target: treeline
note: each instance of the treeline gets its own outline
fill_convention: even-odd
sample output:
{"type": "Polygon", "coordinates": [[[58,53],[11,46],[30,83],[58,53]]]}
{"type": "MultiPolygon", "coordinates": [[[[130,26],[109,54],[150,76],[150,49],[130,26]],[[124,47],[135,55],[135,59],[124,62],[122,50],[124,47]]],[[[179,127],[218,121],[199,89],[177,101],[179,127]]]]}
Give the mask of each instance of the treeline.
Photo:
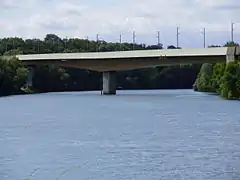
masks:
{"type": "MultiPolygon", "coordinates": [[[[53,34],[47,34],[44,40],[36,39],[28,39],[24,40],[20,38],[8,38],[0,39],[0,54],[3,55],[28,54],[45,53],[83,52],[93,52],[100,51],[98,52],[113,51],[126,51],[134,49],[136,50],[155,49],[162,49],[162,45],[152,45],[124,43],[114,43],[102,41],[91,41],[84,39],[79,39],[75,38],[69,39],[62,39],[53,34]]],[[[120,89],[190,89],[195,80],[200,69],[200,65],[190,65],[182,66],[177,66],[162,67],[141,69],[127,71],[122,71],[117,73],[117,87],[120,89]]],[[[35,91],[42,92],[66,91],[100,90],[102,87],[102,74],[100,73],[82,69],[60,68],[53,65],[47,66],[38,66],[33,81],[33,86],[35,91]]],[[[5,95],[8,91],[8,95],[17,92],[1,83],[0,85],[0,95],[5,95]],[[3,93],[2,89],[6,89],[3,93]]],[[[14,85],[16,89],[20,89],[19,86],[14,85]]],[[[167,48],[176,48],[171,45],[167,48]]],[[[23,68],[21,64],[18,68],[23,68]]],[[[14,81],[9,81],[10,85],[14,81]]],[[[22,81],[18,83],[22,86],[22,81]]],[[[18,70],[16,69],[11,72],[15,72],[18,70]]],[[[4,79],[5,75],[0,77],[4,79]]],[[[25,73],[24,77],[26,77],[25,73]]]]}
{"type": "MultiPolygon", "coordinates": [[[[21,54],[28,54],[51,53],[63,53],[86,52],[93,52],[100,51],[98,52],[115,51],[126,51],[134,49],[136,50],[153,49],[161,49],[163,45],[149,45],[143,44],[121,43],[116,43],[108,42],[101,40],[97,41],[93,41],[85,39],[72,38],[68,39],[62,39],[54,34],[47,34],[44,40],[36,39],[28,39],[24,40],[21,38],[16,37],[12,38],[6,38],[0,39],[0,55],[6,55],[15,54],[16,51],[21,54]]],[[[169,48],[176,48],[173,46],[169,46],[169,48]]]]}

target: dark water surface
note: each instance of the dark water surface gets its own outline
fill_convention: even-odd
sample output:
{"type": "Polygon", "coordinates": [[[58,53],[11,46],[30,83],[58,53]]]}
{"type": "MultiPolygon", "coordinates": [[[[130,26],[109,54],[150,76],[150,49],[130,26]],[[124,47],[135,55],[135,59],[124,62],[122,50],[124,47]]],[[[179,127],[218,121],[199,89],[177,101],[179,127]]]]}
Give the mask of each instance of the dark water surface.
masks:
{"type": "Polygon", "coordinates": [[[57,179],[68,180],[170,180],[240,180],[240,101],[225,101],[216,96],[199,93],[188,90],[165,90],[163,91],[128,91],[118,92],[118,96],[100,96],[99,92],[71,93],[54,93],[8,97],[0,98],[0,180],[53,180],[57,179]]]}

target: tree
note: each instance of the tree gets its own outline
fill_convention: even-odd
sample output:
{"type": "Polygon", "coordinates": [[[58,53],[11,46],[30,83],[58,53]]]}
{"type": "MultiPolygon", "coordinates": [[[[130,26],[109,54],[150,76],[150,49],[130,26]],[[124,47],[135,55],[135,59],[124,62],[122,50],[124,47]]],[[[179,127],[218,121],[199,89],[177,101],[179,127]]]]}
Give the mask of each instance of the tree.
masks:
{"type": "Polygon", "coordinates": [[[240,63],[236,61],[228,63],[224,72],[223,78],[221,79],[220,92],[222,97],[229,99],[240,99],[240,63]]]}
{"type": "Polygon", "coordinates": [[[224,46],[226,47],[230,47],[239,46],[239,44],[235,42],[231,41],[227,42],[224,46]]]}
{"type": "Polygon", "coordinates": [[[23,66],[20,61],[16,60],[17,59],[5,60],[1,60],[0,58],[0,96],[5,95],[16,94],[21,92],[21,87],[23,87],[26,82],[27,76],[27,69],[23,67],[23,66]]]}
{"type": "Polygon", "coordinates": [[[226,63],[216,63],[213,67],[213,71],[211,79],[211,83],[212,87],[215,91],[215,92],[220,93],[221,80],[224,74],[225,69],[226,65],[226,63]]]}
{"type": "Polygon", "coordinates": [[[13,49],[5,52],[4,55],[5,56],[12,56],[22,54],[24,53],[18,48],[19,49],[13,49]]]}
{"type": "Polygon", "coordinates": [[[206,92],[214,92],[214,90],[211,84],[211,79],[213,71],[213,67],[212,64],[206,63],[205,62],[202,66],[197,78],[194,84],[194,89],[199,91],[206,92]]]}

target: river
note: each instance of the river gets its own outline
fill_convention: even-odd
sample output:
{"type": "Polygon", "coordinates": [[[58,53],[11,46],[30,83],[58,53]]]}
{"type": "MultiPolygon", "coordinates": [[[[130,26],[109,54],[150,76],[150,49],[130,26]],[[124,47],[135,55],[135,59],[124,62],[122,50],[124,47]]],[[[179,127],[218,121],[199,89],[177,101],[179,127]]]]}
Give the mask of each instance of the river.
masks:
{"type": "Polygon", "coordinates": [[[0,180],[107,180],[207,180],[240,180],[240,101],[229,101],[223,100],[217,96],[194,92],[190,90],[150,90],[148,91],[119,91],[117,96],[101,96],[99,92],[70,92],[12,96],[0,98],[0,180]]]}

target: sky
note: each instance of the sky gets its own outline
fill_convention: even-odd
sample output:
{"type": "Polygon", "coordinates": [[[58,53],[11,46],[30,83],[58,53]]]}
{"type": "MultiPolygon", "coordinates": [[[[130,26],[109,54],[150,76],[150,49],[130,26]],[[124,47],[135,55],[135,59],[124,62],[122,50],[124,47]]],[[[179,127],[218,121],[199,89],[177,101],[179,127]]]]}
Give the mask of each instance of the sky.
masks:
{"type": "Polygon", "coordinates": [[[55,34],[62,38],[69,37],[88,38],[94,40],[96,39],[96,34],[99,34],[99,38],[106,41],[117,42],[122,34],[122,42],[132,42],[132,32],[135,31],[136,37],[136,43],[157,44],[157,31],[160,31],[160,40],[164,47],[171,45],[176,45],[177,40],[177,27],[179,27],[179,46],[188,48],[203,47],[204,38],[203,33],[203,27],[206,31],[206,45],[222,45],[231,39],[231,22],[234,22],[234,40],[240,44],[240,19],[239,15],[240,9],[240,0],[117,0],[37,0],[0,0],[0,38],[15,36],[25,38],[38,38],[42,39],[49,33],[55,34]]]}

